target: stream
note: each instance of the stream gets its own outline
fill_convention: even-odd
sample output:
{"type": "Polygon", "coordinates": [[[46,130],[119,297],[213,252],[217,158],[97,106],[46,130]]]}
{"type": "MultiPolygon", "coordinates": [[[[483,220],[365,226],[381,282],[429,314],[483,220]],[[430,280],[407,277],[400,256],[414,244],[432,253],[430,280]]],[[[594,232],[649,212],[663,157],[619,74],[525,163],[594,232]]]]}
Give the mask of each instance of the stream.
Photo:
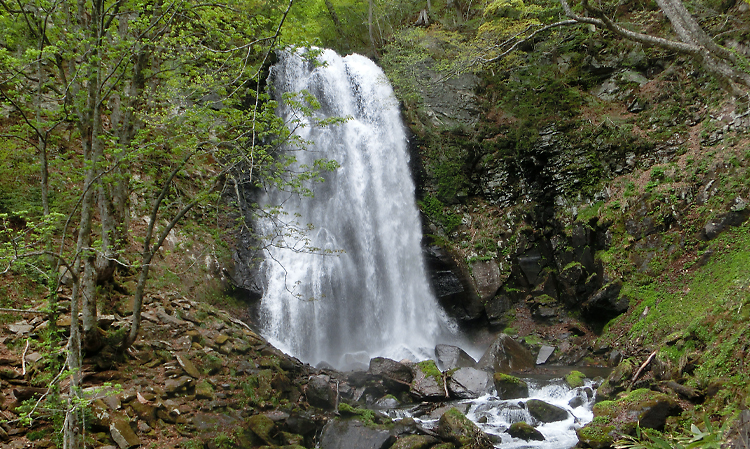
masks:
{"type": "Polygon", "coordinates": [[[437,409],[425,414],[422,406],[383,410],[394,420],[411,417],[423,427],[427,429],[436,429],[439,417],[447,408],[456,407],[493,439],[496,448],[509,449],[568,449],[573,447],[579,442],[575,430],[582,427],[593,419],[592,408],[595,402],[596,382],[587,378],[583,387],[571,388],[562,377],[556,377],[547,375],[522,378],[529,385],[529,397],[522,399],[503,400],[496,396],[494,391],[487,395],[474,399],[451,401],[437,409]],[[532,417],[526,406],[526,402],[531,399],[537,399],[564,409],[569,413],[567,419],[555,422],[543,423],[532,417]],[[510,436],[506,431],[515,422],[525,422],[535,427],[545,437],[544,441],[527,441],[510,436]]]}

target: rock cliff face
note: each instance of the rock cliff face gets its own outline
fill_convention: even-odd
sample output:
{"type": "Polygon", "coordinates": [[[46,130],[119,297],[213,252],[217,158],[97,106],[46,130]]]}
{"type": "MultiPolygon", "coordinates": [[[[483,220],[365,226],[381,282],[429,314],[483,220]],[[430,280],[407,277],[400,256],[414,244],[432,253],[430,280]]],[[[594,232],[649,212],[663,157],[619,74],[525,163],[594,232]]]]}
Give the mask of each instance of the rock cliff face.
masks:
{"type": "MultiPolygon", "coordinates": [[[[750,124],[750,115],[743,112],[743,106],[726,100],[721,90],[699,93],[711,80],[680,58],[622,43],[586,41],[574,48],[559,40],[540,42],[523,57],[537,65],[538,72],[511,71],[498,74],[485,72],[438,84],[431,66],[419,71],[422,100],[418,108],[406,111],[415,133],[424,170],[422,185],[426,235],[425,251],[434,289],[445,309],[467,327],[524,327],[522,318],[553,333],[574,337],[600,331],[607,322],[628,310],[632,300],[622,288],[623,277],[633,272],[656,273],[663,257],[678,257],[693,236],[705,242],[748,219],[747,189],[739,186],[719,192],[716,188],[721,179],[737,179],[748,164],[744,154],[725,157],[732,162],[713,162],[704,154],[732,147],[750,124]],[[532,75],[549,76],[551,84],[560,79],[578,79],[577,84],[560,86],[558,91],[521,89],[532,75]],[[697,219],[695,207],[710,204],[716,206],[697,219]],[[454,99],[456,92],[473,91],[461,101],[454,99]],[[701,229],[691,230],[698,220],[701,229]]],[[[561,361],[574,362],[590,349],[565,337],[562,351],[556,352],[561,361]]]]}

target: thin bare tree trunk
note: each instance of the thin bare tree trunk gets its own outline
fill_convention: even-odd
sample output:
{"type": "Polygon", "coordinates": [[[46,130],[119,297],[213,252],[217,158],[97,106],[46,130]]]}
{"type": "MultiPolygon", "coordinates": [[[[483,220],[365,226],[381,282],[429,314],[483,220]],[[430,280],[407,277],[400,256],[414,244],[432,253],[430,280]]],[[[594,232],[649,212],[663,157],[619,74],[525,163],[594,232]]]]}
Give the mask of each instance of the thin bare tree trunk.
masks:
{"type": "Polygon", "coordinates": [[[373,0],[368,0],[368,27],[369,37],[371,45],[375,48],[375,42],[373,34],[373,0]]]}

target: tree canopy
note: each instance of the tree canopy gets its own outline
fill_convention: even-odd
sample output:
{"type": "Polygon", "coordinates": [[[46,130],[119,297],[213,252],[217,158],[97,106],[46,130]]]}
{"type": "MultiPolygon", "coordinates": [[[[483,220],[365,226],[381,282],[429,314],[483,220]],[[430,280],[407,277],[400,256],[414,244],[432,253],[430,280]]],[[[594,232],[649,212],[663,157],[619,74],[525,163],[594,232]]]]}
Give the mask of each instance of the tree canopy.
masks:
{"type": "MultiPolygon", "coordinates": [[[[274,113],[276,104],[264,89],[265,78],[275,50],[284,44],[281,32],[293,1],[231,0],[207,4],[190,0],[163,1],[117,0],[4,2],[0,0],[0,108],[2,112],[1,167],[3,179],[36,186],[29,192],[19,192],[12,182],[3,182],[0,192],[2,270],[32,273],[47,288],[53,324],[61,283],[70,283],[70,316],[82,316],[82,322],[72,318],[67,360],[63,370],[70,373],[70,392],[65,429],[65,447],[80,447],[78,388],[82,351],[98,352],[103,344],[98,326],[99,285],[110,282],[117,269],[138,273],[131,326],[119,348],[123,352],[138,336],[141,304],[154,257],[173,228],[188,214],[206,214],[195,206],[219,201],[224,191],[238,192],[241,185],[261,187],[271,184],[304,194],[306,180],[315,179],[317,171],[330,167],[324,163],[300,173],[288,173],[295,156],[280,151],[281,145],[304,147],[290,131],[294,124],[283,123],[274,113]],[[146,229],[133,234],[140,217],[145,217],[146,229]],[[131,250],[136,243],[141,246],[138,255],[131,250]]],[[[301,109],[310,107],[306,98],[288,99],[301,109]]]]}

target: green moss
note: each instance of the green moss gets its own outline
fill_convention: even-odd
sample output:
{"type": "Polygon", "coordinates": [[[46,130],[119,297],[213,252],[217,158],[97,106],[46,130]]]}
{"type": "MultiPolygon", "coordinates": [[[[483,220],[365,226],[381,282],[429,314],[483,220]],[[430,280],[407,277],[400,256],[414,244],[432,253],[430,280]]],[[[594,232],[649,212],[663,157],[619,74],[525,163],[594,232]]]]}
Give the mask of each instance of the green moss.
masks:
{"type": "Polygon", "coordinates": [[[580,210],[579,210],[578,214],[576,218],[579,221],[586,223],[593,218],[598,217],[599,211],[604,204],[604,201],[598,201],[580,210]]]}
{"type": "Polygon", "coordinates": [[[572,388],[576,388],[584,386],[584,379],[587,377],[579,371],[574,370],[569,373],[566,377],[566,381],[568,385],[572,388]]]}
{"type": "Polygon", "coordinates": [[[436,379],[442,379],[442,374],[440,370],[436,367],[435,361],[431,360],[425,360],[416,364],[425,375],[427,377],[432,377],[436,379]]]}
{"type": "Polygon", "coordinates": [[[508,383],[512,384],[525,385],[525,382],[519,378],[514,376],[502,373],[497,372],[493,375],[495,382],[501,382],[508,383]]]}
{"type": "Polygon", "coordinates": [[[615,432],[615,427],[610,425],[594,424],[593,422],[588,425],[576,431],[577,434],[580,441],[592,448],[603,448],[610,447],[614,441],[614,439],[611,434],[615,432]]]}
{"type": "Polygon", "coordinates": [[[338,410],[341,415],[345,417],[355,417],[364,424],[369,427],[385,428],[392,427],[393,423],[389,418],[378,415],[372,410],[368,409],[363,409],[358,407],[354,407],[346,403],[341,402],[338,407],[338,410]]]}
{"type": "Polygon", "coordinates": [[[441,201],[432,195],[427,195],[423,200],[418,203],[423,212],[435,223],[443,227],[447,233],[450,233],[458,227],[461,223],[461,217],[458,215],[447,210],[441,201]]]}
{"type": "Polygon", "coordinates": [[[526,344],[530,346],[538,346],[542,344],[542,340],[536,335],[530,335],[523,338],[523,339],[525,343],[526,344]]]}

